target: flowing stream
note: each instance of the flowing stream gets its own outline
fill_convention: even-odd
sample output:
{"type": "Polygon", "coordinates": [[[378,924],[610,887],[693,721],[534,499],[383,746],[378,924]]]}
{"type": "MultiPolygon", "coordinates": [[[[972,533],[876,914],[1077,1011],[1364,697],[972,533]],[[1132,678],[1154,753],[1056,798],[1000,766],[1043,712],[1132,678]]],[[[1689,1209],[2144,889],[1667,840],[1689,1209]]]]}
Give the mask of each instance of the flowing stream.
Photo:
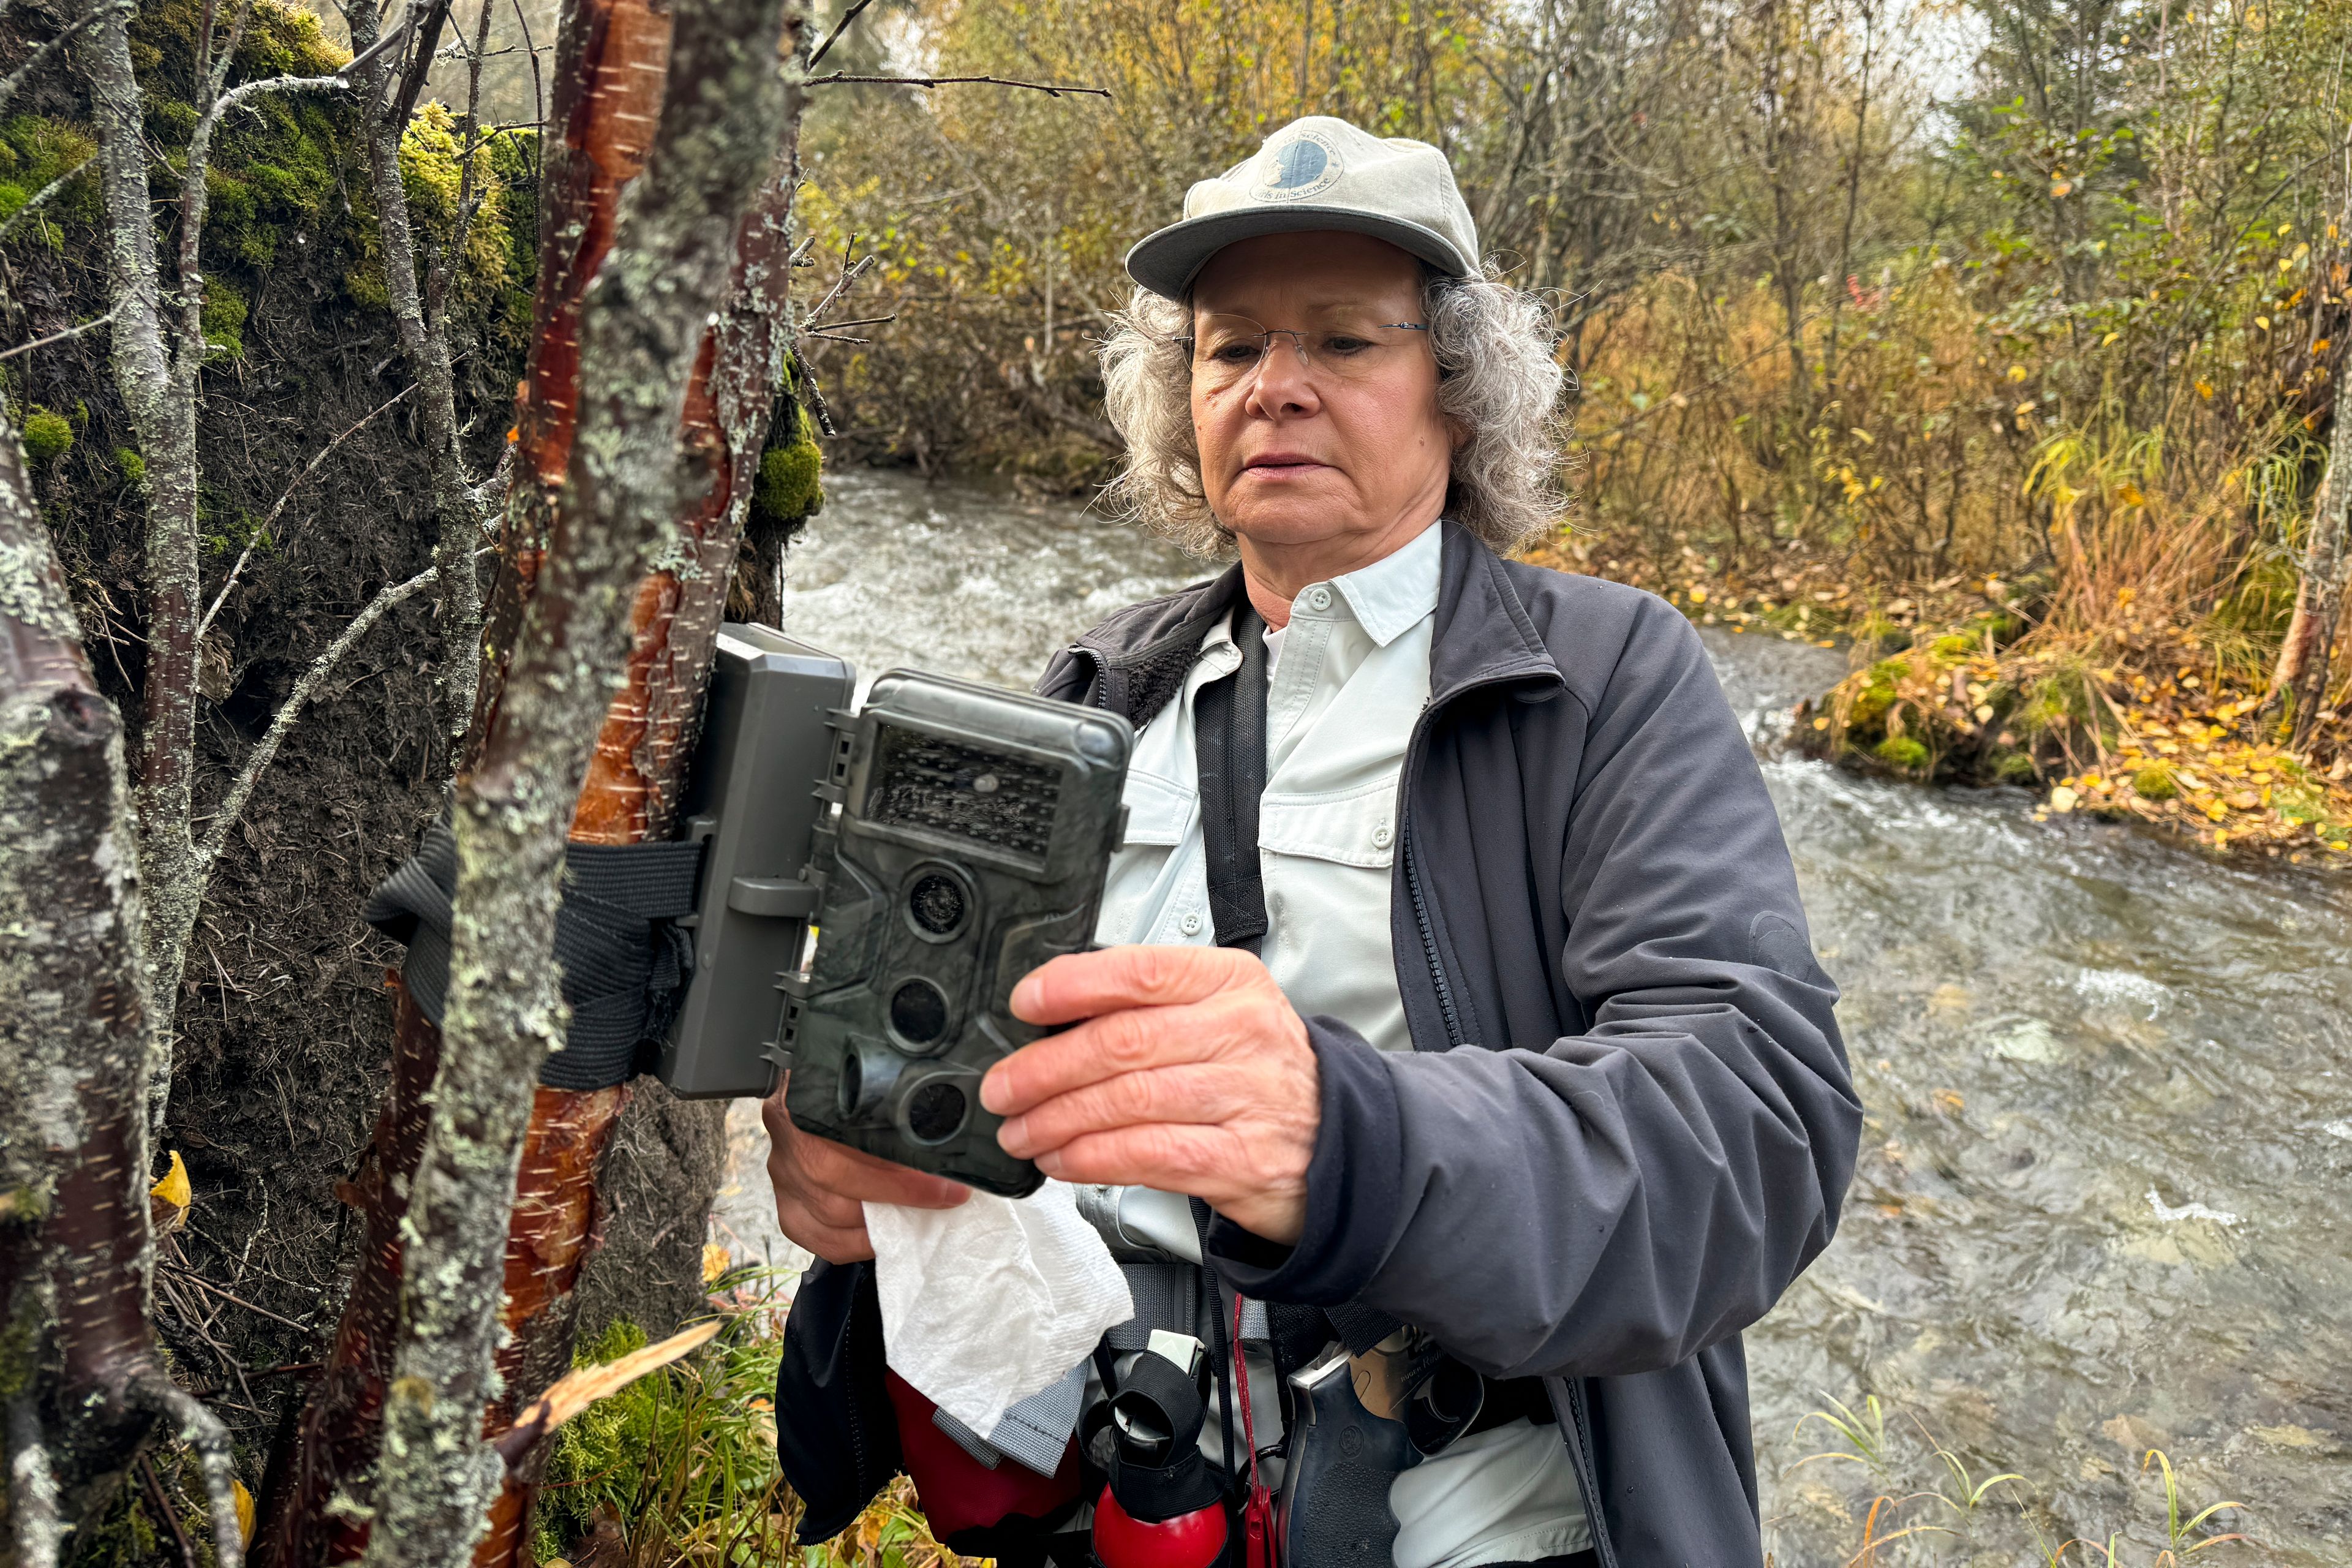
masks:
{"type": "MultiPolygon", "coordinates": [[[[1934,791],[1852,776],[1782,746],[1787,707],[1844,673],[1844,655],[1803,645],[1708,632],[1719,677],[1753,732],[1793,851],[1820,954],[1845,990],[1840,1016],[1868,1114],[1861,1162],[1835,1243],[1748,1338],[1767,1537],[1780,1564],[1842,1564],[1858,1550],[1873,1497],[1962,1489],[1933,1448],[1948,1448],[1978,1484],[1998,1470],[2024,1475],[1988,1492],[1975,1519],[1926,1497],[1882,1511],[1875,1535],[1931,1524],[1960,1532],[1907,1536],[1878,1560],[2039,1563],[2068,1536],[2123,1533],[2116,1562],[2147,1564],[2168,1541],[2161,1478],[2142,1458],[2162,1448],[2180,1472],[2182,1518],[2223,1499],[2247,1505],[2214,1529],[2246,1531],[2264,1550],[2225,1544],[2198,1563],[2352,1563],[2352,889],[2310,876],[2225,868],[2133,829],[2070,817],[2035,824],[2021,792],[1934,791]],[[1882,1467],[1806,1457],[1847,1446],[1808,1414],[1839,1398],[1868,1424],[1870,1394],[1883,1401],[1882,1467]]],[[[1052,649],[1117,606],[1199,578],[1203,569],[1160,543],[1066,505],[881,474],[830,477],[828,506],[788,559],[787,629],[855,659],[864,679],[904,664],[1026,688],[1052,649]]],[[[717,1232],[741,1257],[797,1257],[775,1234],[755,1106],[735,1107],[737,1158],[717,1232]]]]}

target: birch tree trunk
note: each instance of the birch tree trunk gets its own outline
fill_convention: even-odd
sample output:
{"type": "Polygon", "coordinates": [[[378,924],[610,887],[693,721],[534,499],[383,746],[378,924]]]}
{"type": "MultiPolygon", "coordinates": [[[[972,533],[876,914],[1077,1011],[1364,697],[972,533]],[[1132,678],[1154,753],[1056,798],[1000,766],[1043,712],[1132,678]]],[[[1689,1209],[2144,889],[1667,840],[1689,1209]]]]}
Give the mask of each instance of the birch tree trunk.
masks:
{"type": "MultiPolygon", "coordinates": [[[[613,241],[620,193],[644,168],[660,111],[670,47],[670,10],[642,0],[565,0],[557,34],[552,100],[542,153],[534,330],[519,403],[505,531],[489,599],[475,708],[460,765],[470,769],[489,730],[568,469],[578,408],[580,310],[613,241]]],[[[375,1460],[398,1311],[404,1223],[425,1140],[428,1095],[439,1068],[442,1034],[403,991],[397,997],[390,1089],[371,1142],[364,1172],[347,1196],[362,1214],[365,1236],[326,1366],[308,1398],[294,1441],[271,1473],[257,1561],[281,1568],[356,1561],[366,1546],[375,1460]]]]}
{"type": "MultiPolygon", "coordinates": [[[[376,204],[387,291],[402,353],[415,382],[437,522],[434,560],[438,574],[442,646],[443,732],[454,748],[473,713],[482,595],[475,559],[482,531],[480,507],[465,472],[446,319],[430,320],[417,274],[416,255],[398,151],[414,97],[404,92],[388,99],[386,88],[397,62],[384,55],[353,73],[361,101],[361,131],[376,204]]],[[[346,8],[353,50],[363,57],[382,35],[375,0],[361,0],[346,8]]],[[[446,0],[426,28],[419,59],[428,61],[446,0]]],[[[470,214],[460,212],[451,247],[461,254],[470,214]]]]}
{"type": "Polygon", "coordinates": [[[0,423],[0,1405],[5,1405],[5,1523],[0,1559],[19,1568],[55,1568],[72,1529],[107,1501],[126,1468],[152,1438],[169,1431],[197,1450],[209,1493],[218,1562],[230,1568],[242,1560],[226,1438],[218,1422],[168,1376],[146,1318],[154,1254],[149,1211],[148,1085],[162,1043],[150,999],[121,728],[113,708],[97,692],[57,560],[34,506],[16,429],[0,423]]]}
{"type": "Polygon", "coordinates": [[[682,500],[702,488],[680,458],[677,433],[690,373],[709,319],[724,300],[733,242],[783,124],[784,89],[778,50],[781,0],[677,0],[669,77],[646,174],[625,196],[613,247],[593,281],[580,315],[580,397],[563,500],[495,716],[453,802],[457,865],[443,1061],[408,1223],[397,1355],[386,1395],[376,1515],[364,1561],[373,1568],[453,1567],[471,1557],[505,1468],[479,1434],[482,1413],[498,1392],[493,1363],[509,1215],[539,1066],[562,1043],[563,1017],[551,954],[566,833],[589,765],[593,729],[611,699],[628,644],[630,602],[682,500]]]}
{"type": "Polygon", "coordinates": [[[146,511],[144,579],[147,606],[137,766],[138,852],[152,925],[152,1012],[167,1028],[199,890],[193,884],[194,730],[197,695],[195,632],[199,608],[196,423],[194,398],[180,396],[166,340],[142,103],[121,11],[94,24],[78,51],[90,86],[105,218],[112,369],[145,465],[146,511]]]}
{"type": "MultiPolygon", "coordinates": [[[[616,845],[674,838],[701,710],[772,401],[789,341],[790,208],[797,180],[797,132],[803,97],[795,80],[786,90],[782,130],[766,175],[737,230],[726,306],[697,350],[678,436],[686,490],[659,565],[638,584],[630,610],[632,641],[622,689],[606,709],[569,831],[572,841],[616,845]]],[[[622,1111],[619,1090],[580,1091],[539,1088],[506,1252],[505,1335],[498,1359],[503,1391],[488,1414],[487,1430],[503,1429],[520,1408],[568,1369],[576,1335],[578,1282],[601,1208],[601,1154],[622,1111]]],[[[526,1563],[531,1497],[546,1455],[537,1444],[508,1476],[475,1563],[481,1568],[526,1563]]],[[[795,58],[805,42],[805,7],[791,4],[783,23],[783,52],[795,58]]]]}
{"type": "Polygon", "coordinates": [[[2352,566],[2352,551],[2347,551],[2347,533],[2352,533],[2352,354],[2339,360],[2328,464],[2315,501],[2296,601],[2273,679],[2272,695],[2292,694],[2291,749],[2299,753],[2308,750],[2326,710],[2332,672],[2332,649],[2340,624],[2347,566],[2352,566]]]}

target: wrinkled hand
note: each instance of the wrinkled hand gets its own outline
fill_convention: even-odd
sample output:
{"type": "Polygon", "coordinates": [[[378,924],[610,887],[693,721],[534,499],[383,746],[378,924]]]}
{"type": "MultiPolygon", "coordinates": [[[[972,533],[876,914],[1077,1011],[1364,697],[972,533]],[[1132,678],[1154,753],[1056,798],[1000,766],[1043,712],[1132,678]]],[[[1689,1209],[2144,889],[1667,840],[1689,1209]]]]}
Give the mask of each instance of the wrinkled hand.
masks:
{"type": "Polygon", "coordinates": [[[998,1140],[1011,1155],[1034,1159],[1046,1174],[1070,1182],[1139,1184],[1201,1197],[1231,1220],[1271,1242],[1295,1245],[1303,1231],[1307,1173],[1319,1124],[1319,1072],[1303,1022],[1256,957],[1231,948],[1127,946],[1055,958],[1020,981],[1010,1001],[1014,1015],[1033,1024],[1075,1026],[1024,1047],[992,1067],[981,1088],[982,1106],[1007,1118],[998,1140]]]}
{"type": "Polygon", "coordinates": [[[874,1252],[866,1228],[863,1203],[869,1200],[929,1209],[959,1205],[971,1195],[971,1189],[960,1184],[904,1167],[803,1131],[793,1123],[783,1105],[789,1074],[761,1109],[772,1144],[767,1167],[776,1196],[779,1226],[789,1239],[831,1263],[843,1264],[872,1258],[874,1252]]]}

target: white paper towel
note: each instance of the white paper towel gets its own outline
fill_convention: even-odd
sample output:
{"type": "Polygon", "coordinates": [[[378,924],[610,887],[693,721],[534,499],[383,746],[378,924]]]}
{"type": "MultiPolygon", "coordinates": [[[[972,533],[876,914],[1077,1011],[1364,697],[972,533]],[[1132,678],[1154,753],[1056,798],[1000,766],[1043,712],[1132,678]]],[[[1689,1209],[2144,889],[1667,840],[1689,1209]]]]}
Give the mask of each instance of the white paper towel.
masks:
{"type": "Polygon", "coordinates": [[[1056,1383],[1089,1353],[1105,1331],[1135,1316],[1128,1287],[1103,1238],[1077,1212],[1070,1186],[1050,1180],[1029,1198],[1014,1201],[980,1191],[955,1208],[938,1210],[867,1203],[864,1210],[873,1247],[887,1364],[916,1389],[976,1433],[992,1433],[1008,1406],[1056,1383]]]}

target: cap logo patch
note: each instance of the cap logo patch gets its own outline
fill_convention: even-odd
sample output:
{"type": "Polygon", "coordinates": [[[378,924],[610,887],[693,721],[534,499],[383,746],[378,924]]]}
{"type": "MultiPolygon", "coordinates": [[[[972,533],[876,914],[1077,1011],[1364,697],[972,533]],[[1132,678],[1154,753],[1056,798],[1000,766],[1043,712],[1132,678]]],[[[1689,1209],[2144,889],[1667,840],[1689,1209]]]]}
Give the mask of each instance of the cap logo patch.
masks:
{"type": "Polygon", "coordinates": [[[1252,194],[1259,200],[1299,200],[1328,190],[1339,177],[1343,170],[1338,150],[1328,138],[1311,131],[1301,131],[1279,146],[1267,148],[1260,157],[1260,177],[1252,194]]]}

